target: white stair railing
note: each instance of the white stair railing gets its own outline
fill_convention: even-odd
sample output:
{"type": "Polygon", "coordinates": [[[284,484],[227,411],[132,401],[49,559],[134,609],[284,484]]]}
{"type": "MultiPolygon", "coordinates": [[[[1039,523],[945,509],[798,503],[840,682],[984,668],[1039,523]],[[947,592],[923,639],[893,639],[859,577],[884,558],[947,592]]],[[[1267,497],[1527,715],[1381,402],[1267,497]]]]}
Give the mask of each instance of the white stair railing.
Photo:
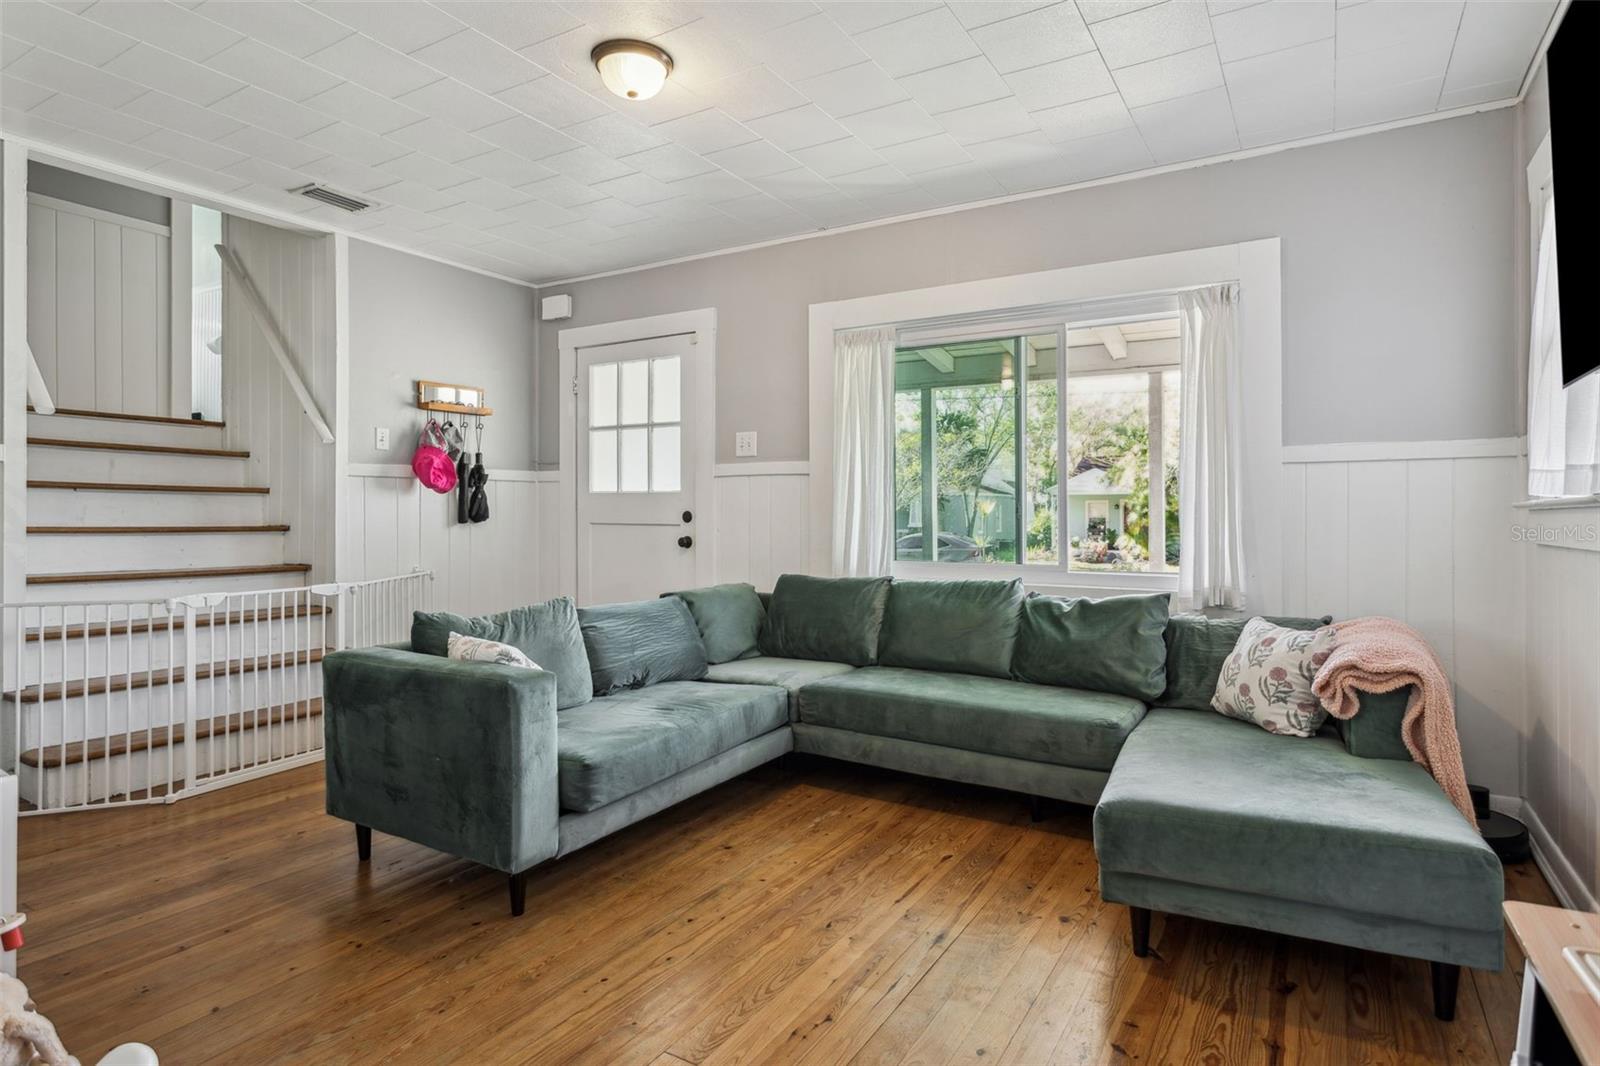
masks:
{"type": "Polygon", "coordinates": [[[406,639],[412,611],[429,605],[432,573],[421,571],[371,581],[184,596],[170,600],[2,604],[4,692],[0,694],[0,768],[16,776],[25,814],[168,802],[322,758],[321,659],[334,650],[406,639]]]}

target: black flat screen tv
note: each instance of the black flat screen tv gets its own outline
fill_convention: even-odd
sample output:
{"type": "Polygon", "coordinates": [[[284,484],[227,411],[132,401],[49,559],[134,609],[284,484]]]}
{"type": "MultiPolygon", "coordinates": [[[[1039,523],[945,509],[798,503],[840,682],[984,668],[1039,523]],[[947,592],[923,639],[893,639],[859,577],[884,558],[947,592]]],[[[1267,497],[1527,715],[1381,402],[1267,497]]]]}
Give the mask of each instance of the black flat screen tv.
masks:
{"type": "Polygon", "coordinates": [[[1600,126],[1600,108],[1596,108],[1596,59],[1600,52],[1600,0],[1575,0],[1569,6],[1547,53],[1553,182],[1557,201],[1556,226],[1564,384],[1569,385],[1600,369],[1600,345],[1596,343],[1585,312],[1600,274],[1593,265],[1600,246],[1595,183],[1600,174],[1594,133],[1600,126]]]}

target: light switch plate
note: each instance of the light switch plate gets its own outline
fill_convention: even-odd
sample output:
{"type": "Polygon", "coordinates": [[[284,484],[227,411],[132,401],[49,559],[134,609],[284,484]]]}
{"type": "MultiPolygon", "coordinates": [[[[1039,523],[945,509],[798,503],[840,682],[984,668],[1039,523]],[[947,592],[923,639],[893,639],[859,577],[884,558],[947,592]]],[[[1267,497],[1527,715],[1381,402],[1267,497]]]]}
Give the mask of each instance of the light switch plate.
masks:
{"type": "Polygon", "coordinates": [[[741,431],[736,433],[736,457],[754,457],[758,455],[757,444],[757,433],[753,431],[741,431]]]}
{"type": "Polygon", "coordinates": [[[381,451],[386,451],[390,449],[390,432],[389,427],[375,427],[375,449],[381,451]]]}

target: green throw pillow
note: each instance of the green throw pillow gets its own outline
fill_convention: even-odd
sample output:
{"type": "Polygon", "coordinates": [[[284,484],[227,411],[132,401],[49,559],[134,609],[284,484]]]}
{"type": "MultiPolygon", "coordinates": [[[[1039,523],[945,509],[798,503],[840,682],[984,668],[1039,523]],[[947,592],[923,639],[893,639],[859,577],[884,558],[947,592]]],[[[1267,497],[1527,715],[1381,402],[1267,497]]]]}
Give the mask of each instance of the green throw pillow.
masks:
{"type": "Polygon", "coordinates": [[[1411,761],[1411,756],[1403,741],[1402,724],[1412,688],[1407,686],[1387,693],[1362,693],[1359,700],[1359,709],[1355,716],[1347,720],[1333,719],[1349,754],[1359,757],[1411,761]]]}
{"type": "Polygon", "coordinates": [[[1009,677],[1024,595],[1020,579],[1007,581],[991,580],[951,581],[897,581],[890,587],[877,660],[881,665],[1004,677],[1009,677]]]}
{"type": "Polygon", "coordinates": [[[707,673],[707,660],[701,637],[686,603],[674,596],[663,599],[580,608],[578,614],[596,696],[671,681],[701,680],[707,673]]]}
{"type": "Polygon", "coordinates": [[[1169,597],[1165,594],[1110,597],[1105,599],[1061,598],[1031,595],[1023,602],[1022,620],[1012,672],[1021,681],[1114,693],[1152,702],[1166,686],[1166,648],[1162,638],[1168,621],[1169,597]]]}
{"type": "MultiPolygon", "coordinates": [[[[1211,618],[1198,614],[1181,614],[1170,617],[1164,633],[1166,649],[1166,686],[1156,702],[1160,706],[1210,711],[1223,664],[1238,642],[1249,618],[1211,618]]],[[[1331,623],[1331,615],[1318,618],[1265,616],[1268,622],[1281,627],[1299,630],[1312,630],[1331,623]]]]}
{"type": "Polygon", "coordinates": [[[780,576],[774,588],[760,640],[760,649],[765,656],[841,662],[860,667],[875,663],[891,578],[827,578],[787,574],[780,576]]]}
{"type": "Polygon", "coordinates": [[[564,597],[492,615],[470,618],[448,612],[414,612],[410,648],[417,653],[446,656],[449,635],[453,632],[515,646],[543,669],[556,675],[558,710],[586,704],[592,696],[590,667],[578,621],[578,612],[571,598],[564,597]]]}
{"type": "Polygon", "coordinates": [[[712,665],[760,655],[759,638],[766,613],[760,597],[751,584],[734,583],[664,594],[678,597],[687,604],[703,641],[707,661],[712,665]]]}

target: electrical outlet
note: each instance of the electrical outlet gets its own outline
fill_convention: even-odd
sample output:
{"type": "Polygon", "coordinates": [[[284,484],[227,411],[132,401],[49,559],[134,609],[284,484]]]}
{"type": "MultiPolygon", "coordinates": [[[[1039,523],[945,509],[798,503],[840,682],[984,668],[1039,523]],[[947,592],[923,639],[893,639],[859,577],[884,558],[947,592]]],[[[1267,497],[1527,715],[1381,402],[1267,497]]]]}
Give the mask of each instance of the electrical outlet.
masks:
{"type": "Polygon", "coordinates": [[[736,457],[754,457],[758,455],[757,444],[757,433],[753,431],[741,431],[736,433],[736,457]]]}
{"type": "Polygon", "coordinates": [[[386,451],[390,449],[390,432],[389,427],[375,427],[375,449],[381,451],[386,451]]]}

